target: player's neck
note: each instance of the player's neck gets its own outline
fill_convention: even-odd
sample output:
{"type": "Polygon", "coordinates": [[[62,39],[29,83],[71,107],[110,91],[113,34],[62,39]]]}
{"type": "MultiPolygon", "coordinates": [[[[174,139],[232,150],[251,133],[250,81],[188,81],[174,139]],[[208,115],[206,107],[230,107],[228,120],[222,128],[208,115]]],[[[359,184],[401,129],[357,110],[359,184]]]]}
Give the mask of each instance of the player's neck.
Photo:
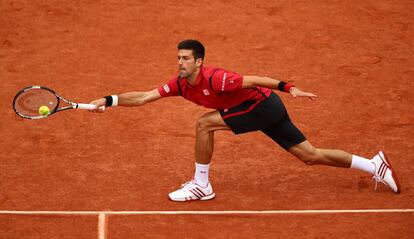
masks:
{"type": "Polygon", "coordinates": [[[193,86],[196,85],[197,81],[197,78],[200,72],[201,68],[197,68],[193,73],[194,74],[192,74],[187,78],[187,82],[191,85],[193,86]]]}

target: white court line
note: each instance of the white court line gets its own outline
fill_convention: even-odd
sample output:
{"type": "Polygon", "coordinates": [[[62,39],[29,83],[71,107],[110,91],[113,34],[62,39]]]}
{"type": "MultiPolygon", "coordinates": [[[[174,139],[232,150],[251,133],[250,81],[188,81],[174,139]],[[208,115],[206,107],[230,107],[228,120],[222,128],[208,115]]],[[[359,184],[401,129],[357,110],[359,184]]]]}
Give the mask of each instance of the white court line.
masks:
{"type": "Polygon", "coordinates": [[[106,239],[106,226],[107,228],[106,222],[106,218],[105,213],[99,213],[98,224],[98,239],[106,239]]]}
{"type": "Polygon", "coordinates": [[[4,214],[15,215],[97,215],[104,218],[103,219],[105,222],[105,215],[226,215],[231,214],[235,215],[240,214],[335,214],[358,213],[414,213],[414,209],[346,209],[342,210],[259,210],[244,210],[208,211],[22,211],[4,210],[0,210],[0,215],[6,215],[4,214]]]}
{"type": "Polygon", "coordinates": [[[0,210],[0,215],[91,215],[98,216],[98,239],[107,239],[107,215],[236,215],[249,214],[253,215],[268,214],[319,214],[328,214],[373,213],[414,213],[414,209],[346,209],[344,210],[260,210],[246,210],[210,211],[22,211],[4,210],[0,210]]]}

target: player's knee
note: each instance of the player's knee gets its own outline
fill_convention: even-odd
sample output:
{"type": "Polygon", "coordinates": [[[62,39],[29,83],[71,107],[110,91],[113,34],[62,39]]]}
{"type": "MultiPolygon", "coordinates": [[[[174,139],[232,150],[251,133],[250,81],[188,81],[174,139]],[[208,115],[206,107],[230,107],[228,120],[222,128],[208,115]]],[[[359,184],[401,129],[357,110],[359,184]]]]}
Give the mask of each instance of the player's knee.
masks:
{"type": "Polygon", "coordinates": [[[299,159],[305,163],[305,164],[310,165],[315,165],[319,163],[320,159],[320,154],[319,154],[317,149],[314,149],[314,150],[307,152],[304,153],[299,156],[299,159]]]}
{"type": "Polygon", "coordinates": [[[207,117],[203,116],[199,118],[196,123],[196,130],[199,132],[208,131],[209,129],[210,124],[210,120],[207,117]]]}
{"type": "Polygon", "coordinates": [[[310,166],[317,164],[317,160],[315,158],[311,157],[304,157],[300,159],[306,164],[310,166]]]}

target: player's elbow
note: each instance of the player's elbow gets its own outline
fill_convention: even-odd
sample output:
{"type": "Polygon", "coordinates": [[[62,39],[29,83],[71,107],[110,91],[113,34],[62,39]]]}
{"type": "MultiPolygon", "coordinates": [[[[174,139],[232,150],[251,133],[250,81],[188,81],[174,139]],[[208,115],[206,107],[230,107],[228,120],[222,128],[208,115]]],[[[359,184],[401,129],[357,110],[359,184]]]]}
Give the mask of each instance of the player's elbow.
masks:
{"type": "Polygon", "coordinates": [[[137,106],[141,106],[146,104],[150,102],[151,100],[152,99],[148,96],[144,94],[144,95],[141,96],[136,98],[134,101],[134,104],[132,105],[137,106]]]}
{"type": "Polygon", "coordinates": [[[139,100],[140,105],[143,105],[147,103],[155,101],[161,98],[161,96],[157,89],[151,91],[145,92],[139,100]]]}
{"type": "Polygon", "coordinates": [[[133,105],[136,106],[140,106],[145,104],[148,102],[143,98],[137,98],[134,103],[133,105]]]}

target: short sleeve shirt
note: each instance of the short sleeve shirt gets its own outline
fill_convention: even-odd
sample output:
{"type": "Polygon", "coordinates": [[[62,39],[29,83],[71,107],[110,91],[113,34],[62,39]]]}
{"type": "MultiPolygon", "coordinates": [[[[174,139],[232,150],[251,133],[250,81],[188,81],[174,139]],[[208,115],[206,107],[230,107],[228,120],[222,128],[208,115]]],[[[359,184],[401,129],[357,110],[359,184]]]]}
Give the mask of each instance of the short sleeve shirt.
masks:
{"type": "Polygon", "coordinates": [[[238,105],[248,100],[253,100],[259,102],[265,99],[270,95],[271,91],[270,89],[258,87],[257,88],[245,89],[242,88],[243,76],[240,74],[213,67],[201,67],[200,73],[197,77],[195,85],[191,86],[185,78],[175,77],[170,80],[164,85],[159,87],[158,90],[162,97],[177,96],[181,96],[197,104],[214,109],[228,109],[238,105]]]}

